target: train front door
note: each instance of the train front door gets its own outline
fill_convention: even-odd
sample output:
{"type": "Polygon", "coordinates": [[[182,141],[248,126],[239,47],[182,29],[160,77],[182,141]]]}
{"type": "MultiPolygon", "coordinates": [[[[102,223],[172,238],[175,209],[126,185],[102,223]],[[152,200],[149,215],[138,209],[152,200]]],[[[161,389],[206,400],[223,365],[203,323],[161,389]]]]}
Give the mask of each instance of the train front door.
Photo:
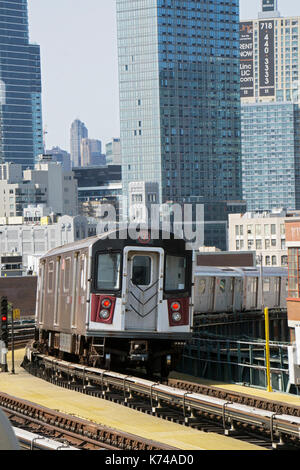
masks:
{"type": "Polygon", "coordinates": [[[157,318],[159,301],[162,294],[160,278],[162,257],[159,248],[157,252],[154,249],[150,251],[128,251],[127,256],[126,290],[125,329],[128,330],[151,331],[156,331],[157,327],[157,318]]]}

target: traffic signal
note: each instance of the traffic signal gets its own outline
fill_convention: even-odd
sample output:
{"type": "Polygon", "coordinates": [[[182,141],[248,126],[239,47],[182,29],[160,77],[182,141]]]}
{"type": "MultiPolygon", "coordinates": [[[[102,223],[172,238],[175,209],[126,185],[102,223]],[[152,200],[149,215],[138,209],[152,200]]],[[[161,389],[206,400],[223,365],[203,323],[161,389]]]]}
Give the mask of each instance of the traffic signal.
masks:
{"type": "Polygon", "coordinates": [[[8,302],[6,297],[2,297],[1,299],[0,314],[0,339],[6,343],[7,345],[8,341],[8,302]]]}

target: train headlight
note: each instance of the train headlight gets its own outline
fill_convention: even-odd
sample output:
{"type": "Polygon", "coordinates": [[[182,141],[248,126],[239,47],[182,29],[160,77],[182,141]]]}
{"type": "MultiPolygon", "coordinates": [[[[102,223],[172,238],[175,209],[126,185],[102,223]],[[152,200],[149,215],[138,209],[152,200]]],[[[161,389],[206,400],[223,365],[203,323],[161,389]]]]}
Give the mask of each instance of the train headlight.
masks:
{"type": "Polygon", "coordinates": [[[101,306],[105,309],[110,309],[112,304],[111,300],[107,298],[105,299],[103,299],[101,303],[101,306]]]}
{"type": "Polygon", "coordinates": [[[172,311],[177,312],[180,310],[181,306],[179,302],[173,302],[171,305],[171,307],[172,311]]]}
{"type": "Polygon", "coordinates": [[[110,314],[111,313],[107,310],[104,309],[100,311],[100,318],[104,320],[107,320],[109,318],[110,314]]]}
{"type": "Polygon", "coordinates": [[[175,312],[172,313],[172,318],[174,322],[180,322],[182,318],[182,316],[180,312],[175,311],[175,312]]]}

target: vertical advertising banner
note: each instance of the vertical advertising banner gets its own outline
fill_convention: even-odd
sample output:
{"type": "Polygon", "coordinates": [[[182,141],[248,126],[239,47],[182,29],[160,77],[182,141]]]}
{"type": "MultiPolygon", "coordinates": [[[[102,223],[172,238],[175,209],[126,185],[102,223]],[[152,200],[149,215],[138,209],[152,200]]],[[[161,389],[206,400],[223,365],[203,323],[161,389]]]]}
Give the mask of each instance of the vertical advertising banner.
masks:
{"type": "Polygon", "coordinates": [[[241,96],[242,98],[254,96],[254,77],[253,46],[253,22],[241,22],[240,25],[240,82],[241,96]]]}
{"type": "Polygon", "coordinates": [[[274,21],[260,21],[259,24],[259,69],[260,67],[259,76],[260,96],[275,96],[275,71],[274,48],[275,42],[274,25],[274,21]]]}

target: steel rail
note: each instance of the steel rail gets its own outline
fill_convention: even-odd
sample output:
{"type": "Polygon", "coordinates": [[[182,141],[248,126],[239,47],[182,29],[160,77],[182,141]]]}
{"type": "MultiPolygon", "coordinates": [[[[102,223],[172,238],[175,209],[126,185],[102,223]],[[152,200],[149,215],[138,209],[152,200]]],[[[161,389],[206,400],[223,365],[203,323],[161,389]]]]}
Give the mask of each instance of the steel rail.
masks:
{"type": "Polygon", "coordinates": [[[12,428],[18,440],[21,447],[30,450],[69,450],[74,451],[79,449],[73,446],[51,439],[45,437],[41,435],[34,433],[15,427],[12,428]]]}
{"type": "Polygon", "coordinates": [[[45,371],[54,369],[58,372],[67,374],[73,380],[87,380],[91,383],[96,384],[100,384],[102,388],[102,395],[105,396],[107,392],[104,388],[114,387],[123,390],[124,394],[131,393],[141,394],[148,397],[151,403],[153,403],[153,399],[158,403],[158,407],[152,407],[152,413],[158,412],[162,403],[181,409],[187,423],[192,416],[193,418],[195,412],[207,413],[218,417],[228,422],[233,421],[262,428],[270,431],[270,422],[272,427],[271,432],[279,435],[284,434],[299,440],[300,436],[300,417],[283,414],[274,414],[274,412],[235,402],[228,403],[228,400],[205,395],[193,392],[188,392],[162,384],[158,384],[148,380],[121,374],[116,372],[93,368],[71,363],[41,354],[33,354],[32,358],[44,366],[45,371]]]}
{"type": "Polygon", "coordinates": [[[173,447],[121,431],[104,426],[75,416],[62,413],[56,410],[52,410],[19,398],[0,392],[0,406],[7,415],[12,423],[17,422],[19,427],[26,426],[27,428],[31,425],[36,429],[37,425],[47,432],[59,433],[61,439],[73,443],[78,441],[78,448],[82,449],[89,448],[95,448],[98,450],[178,450],[173,447]]]}
{"type": "MultiPolygon", "coordinates": [[[[207,385],[186,380],[187,379],[173,378],[168,378],[168,385],[177,388],[188,391],[202,394],[233,401],[251,406],[256,408],[265,409],[276,413],[277,414],[286,414],[292,416],[300,416],[300,405],[298,406],[291,404],[278,401],[271,401],[270,399],[245,393],[243,394],[239,393],[238,391],[230,390],[220,387],[215,387],[211,385],[207,385]]],[[[248,390],[251,390],[250,386],[248,390]]]]}

